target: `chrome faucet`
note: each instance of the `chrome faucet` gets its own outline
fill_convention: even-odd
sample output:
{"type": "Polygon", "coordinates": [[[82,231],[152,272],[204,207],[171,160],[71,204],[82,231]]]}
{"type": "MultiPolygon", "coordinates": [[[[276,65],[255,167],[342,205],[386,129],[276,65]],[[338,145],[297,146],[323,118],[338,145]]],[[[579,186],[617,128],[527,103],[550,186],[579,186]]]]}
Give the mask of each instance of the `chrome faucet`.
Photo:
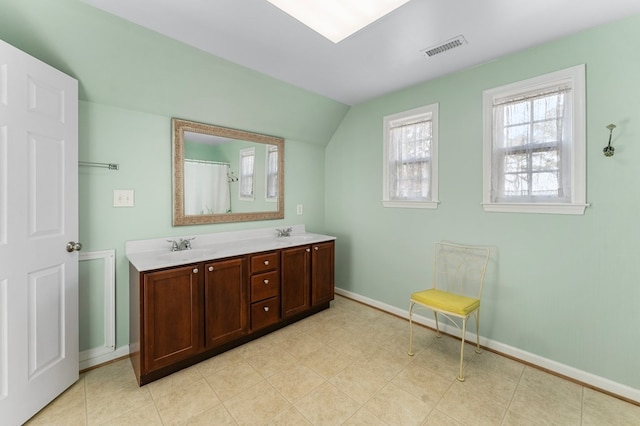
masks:
{"type": "Polygon", "coordinates": [[[276,229],[277,233],[277,237],[287,237],[291,236],[292,229],[290,226],[289,228],[283,229],[276,229]]]}
{"type": "Polygon", "coordinates": [[[194,237],[186,239],[184,239],[180,238],[179,242],[178,242],[174,240],[166,240],[171,243],[171,252],[178,251],[188,250],[192,249],[190,241],[196,238],[194,237]]]}

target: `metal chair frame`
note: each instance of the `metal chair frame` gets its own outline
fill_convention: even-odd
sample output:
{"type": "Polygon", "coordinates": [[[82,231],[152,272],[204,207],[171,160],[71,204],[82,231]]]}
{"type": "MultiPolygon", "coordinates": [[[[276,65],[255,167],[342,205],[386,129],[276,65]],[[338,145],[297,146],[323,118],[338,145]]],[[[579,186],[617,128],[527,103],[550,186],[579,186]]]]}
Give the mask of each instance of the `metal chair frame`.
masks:
{"type": "Polygon", "coordinates": [[[413,311],[416,304],[423,308],[433,311],[436,325],[436,337],[442,337],[439,329],[438,312],[442,315],[461,331],[460,364],[457,379],[461,382],[465,380],[463,374],[464,348],[467,323],[468,318],[473,316],[476,324],[476,353],[481,353],[479,338],[479,324],[480,302],[484,283],[484,279],[491,251],[488,247],[469,246],[439,242],[435,246],[433,270],[433,285],[431,290],[438,290],[443,291],[455,298],[461,296],[472,299],[478,303],[477,307],[463,314],[425,303],[414,298],[425,291],[413,293],[410,299],[409,317],[410,337],[408,356],[413,356],[413,311]],[[462,319],[462,327],[450,317],[456,317],[462,319]]]}

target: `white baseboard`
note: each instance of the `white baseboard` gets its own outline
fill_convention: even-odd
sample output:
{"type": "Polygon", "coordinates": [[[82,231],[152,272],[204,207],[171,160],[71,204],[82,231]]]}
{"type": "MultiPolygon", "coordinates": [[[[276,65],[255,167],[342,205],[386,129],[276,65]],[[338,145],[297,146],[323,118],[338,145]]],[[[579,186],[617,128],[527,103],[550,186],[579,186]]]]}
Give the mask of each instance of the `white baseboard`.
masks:
{"type": "MultiPolygon", "coordinates": [[[[610,393],[640,403],[640,390],[575,368],[505,344],[500,342],[480,337],[481,345],[496,352],[553,372],[584,384],[610,393]]],[[[408,310],[403,310],[370,298],[336,287],[334,293],[368,305],[408,320],[408,310]]],[[[435,329],[435,320],[418,315],[413,313],[413,322],[435,329]]],[[[445,333],[455,336],[460,337],[461,331],[455,327],[447,324],[441,324],[440,329],[445,333]]],[[[475,333],[467,332],[464,339],[475,342],[476,337],[475,333]]],[[[410,304],[407,298],[407,306],[410,304]]]]}
{"type": "Polygon", "coordinates": [[[113,350],[106,348],[89,349],[80,353],[79,358],[80,361],[79,366],[80,371],[82,371],[111,361],[129,355],[129,345],[124,345],[113,350]]]}

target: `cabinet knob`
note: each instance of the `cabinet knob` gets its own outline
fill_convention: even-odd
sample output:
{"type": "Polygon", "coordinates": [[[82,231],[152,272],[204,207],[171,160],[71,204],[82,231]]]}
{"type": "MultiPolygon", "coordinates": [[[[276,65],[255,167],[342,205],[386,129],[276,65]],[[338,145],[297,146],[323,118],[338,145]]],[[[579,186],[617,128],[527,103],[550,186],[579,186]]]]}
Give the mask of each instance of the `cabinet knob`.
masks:
{"type": "Polygon", "coordinates": [[[310,252],[310,248],[306,248],[306,252],[310,252]]]}
{"type": "Polygon", "coordinates": [[[198,269],[199,268],[194,268],[192,272],[195,274],[199,272],[198,269]]]}
{"type": "Polygon", "coordinates": [[[265,283],[263,284],[268,284],[269,282],[268,278],[267,280],[266,278],[263,282],[265,283]]]}
{"type": "Polygon", "coordinates": [[[320,247],[316,246],[313,248],[317,251],[320,249],[318,248],[320,247]]]}
{"type": "Polygon", "coordinates": [[[264,265],[269,265],[269,261],[267,260],[265,260],[264,263],[264,265]]]}
{"type": "Polygon", "coordinates": [[[210,272],[214,270],[214,267],[213,266],[209,266],[208,269],[210,272]]]}
{"type": "Polygon", "coordinates": [[[268,312],[269,311],[269,307],[267,306],[266,306],[263,308],[265,312],[268,312]]]}

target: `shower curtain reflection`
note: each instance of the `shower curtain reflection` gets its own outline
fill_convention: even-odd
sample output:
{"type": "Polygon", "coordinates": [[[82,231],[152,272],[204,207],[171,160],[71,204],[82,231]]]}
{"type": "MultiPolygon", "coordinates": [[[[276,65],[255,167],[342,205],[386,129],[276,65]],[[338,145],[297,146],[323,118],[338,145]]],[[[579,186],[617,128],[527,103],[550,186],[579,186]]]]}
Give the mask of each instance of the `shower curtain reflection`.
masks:
{"type": "Polygon", "coordinates": [[[231,213],[229,181],[228,182],[229,164],[192,160],[184,160],[184,201],[185,215],[202,215],[226,213],[231,213]]]}

